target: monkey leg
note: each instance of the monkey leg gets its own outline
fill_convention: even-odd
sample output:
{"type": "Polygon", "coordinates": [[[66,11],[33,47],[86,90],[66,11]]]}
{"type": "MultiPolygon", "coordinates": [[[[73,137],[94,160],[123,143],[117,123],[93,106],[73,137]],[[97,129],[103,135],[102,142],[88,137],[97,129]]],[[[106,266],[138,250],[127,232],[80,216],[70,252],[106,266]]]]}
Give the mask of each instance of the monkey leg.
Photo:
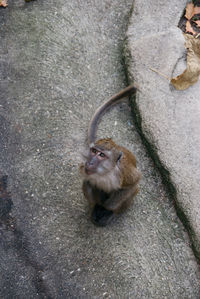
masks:
{"type": "Polygon", "coordinates": [[[89,181],[84,180],[83,183],[82,187],[83,193],[85,197],[88,201],[90,206],[93,207],[96,203],[100,202],[100,196],[96,188],[92,185],[91,185],[89,181]]]}
{"type": "Polygon", "coordinates": [[[134,198],[137,194],[139,190],[139,188],[137,187],[134,193],[128,198],[126,198],[128,199],[124,201],[120,207],[116,210],[115,209],[115,213],[121,213],[123,212],[130,207],[130,206],[133,202],[133,196],[134,198]]]}
{"type": "Polygon", "coordinates": [[[93,206],[95,203],[99,203],[97,204],[101,205],[109,198],[109,194],[101,190],[94,186],[88,181],[84,180],[83,183],[82,187],[83,193],[87,200],[88,200],[89,204],[93,206]]]}
{"type": "Polygon", "coordinates": [[[111,211],[115,213],[119,213],[124,211],[125,209],[129,207],[132,201],[134,196],[137,194],[138,190],[138,186],[136,185],[135,185],[128,188],[121,189],[117,191],[112,192],[110,198],[103,204],[104,208],[111,211]]]}
{"type": "Polygon", "coordinates": [[[99,226],[103,226],[107,225],[110,221],[113,215],[113,212],[111,211],[106,210],[102,205],[109,197],[109,194],[108,194],[101,190],[91,185],[88,181],[84,181],[82,186],[83,192],[91,207],[93,207],[93,209],[91,215],[91,219],[94,224],[99,226]]]}
{"type": "Polygon", "coordinates": [[[113,217],[114,216],[112,211],[109,211],[104,208],[103,205],[108,199],[110,195],[110,194],[103,191],[95,187],[94,190],[95,197],[97,202],[92,211],[91,218],[92,221],[95,225],[100,226],[105,226],[110,222],[113,217]]]}
{"type": "Polygon", "coordinates": [[[94,206],[95,204],[95,196],[94,191],[92,186],[88,181],[84,180],[82,186],[82,190],[85,197],[88,201],[91,206],[94,206]]]}
{"type": "Polygon", "coordinates": [[[136,186],[133,187],[125,190],[121,190],[112,193],[110,198],[106,196],[109,196],[104,194],[103,195],[101,205],[100,204],[96,204],[93,209],[92,214],[92,222],[96,225],[101,226],[105,226],[109,224],[113,218],[115,214],[120,213],[126,210],[131,204],[133,200],[133,198],[138,192],[139,188],[136,186]]]}

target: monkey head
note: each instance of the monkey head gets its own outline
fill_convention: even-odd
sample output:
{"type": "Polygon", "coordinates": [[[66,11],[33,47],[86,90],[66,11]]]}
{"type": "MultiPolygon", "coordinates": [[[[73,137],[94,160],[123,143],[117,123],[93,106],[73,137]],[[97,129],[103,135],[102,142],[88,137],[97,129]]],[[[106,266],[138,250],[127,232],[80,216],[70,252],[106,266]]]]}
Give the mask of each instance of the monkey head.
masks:
{"type": "Polygon", "coordinates": [[[89,151],[86,162],[85,163],[84,168],[86,175],[98,174],[99,175],[104,175],[113,170],[116,166],[122,155],[122,153],[116,149],[116,145],[110,138],[108,139],[101,139],[94,143],[90,144],[89,151]]]}

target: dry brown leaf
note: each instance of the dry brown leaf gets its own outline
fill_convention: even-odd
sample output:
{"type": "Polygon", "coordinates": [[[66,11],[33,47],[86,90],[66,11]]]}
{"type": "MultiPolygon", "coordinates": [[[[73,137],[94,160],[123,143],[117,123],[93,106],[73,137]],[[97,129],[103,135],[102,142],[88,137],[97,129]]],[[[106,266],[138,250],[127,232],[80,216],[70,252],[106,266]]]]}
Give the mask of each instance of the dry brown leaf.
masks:
{"type": "Polygon", "coordinates": [[[193,14],[194,8],[194,7],[193,3],[188,3],[186,6],[185,12],[185,16],[189,21],[191,19],[194,13],[193,14]]]}
{"type": "Polygon", "coordinates": [[[192,2],[187,4],[185,10],[185,15],[181,17],[178,26],[184,33],[185,41],[185,46],[187,50],[187,66],[184,72],[178,76],[170,80],[171,84],[178,90],[183,90],[187,88],[197,82],[200,75],[200,30],[199,32],[200,24],[200,11],[199,2],[195,1],[195,7],[192,2]]]}
{"type": "Polygon", "coordinates": [[[197,82],[200,74],[200,39],[198,39],[191,35],[185,34],[184,33],[185,41],[185,46],[187,50],[187,67],[185,71],[183,73],[176,77],[171,79],[170,83],[178,90],[183,90],[187,88],[197,82]]]}
{"type": "Polygon", "coordinates": [[[7,1],[8,0],[0,0],[0,7],[7,7],[8,6],[7,1]]]}
{"type": "Polygon", "coordinates": [[[162,77],[168,80],[169,82],[170,80],[170,78],[164,74],[157,70],[151,67],[149,67],[150,70],[156,73],[162,77]]]}
{"type": "Polygon", "coordinates": [[[187,21],[186,24],[186,28],[185,29],[187,33],[192,33],[194,36],[196,33],[193,29],[189,21],[187,21]]]}
{"type": "Polygon", "coordinates": [[[198,14],[200,13],[200,7],[199,6],[195,6],[194,8],[193,15],[198,14]]]}
{"type": "Polygon", "coordinates": [[[196,6],[195,7],[193,3],[189,3],[186,5],[185,14],[186,19],[190,20],[195,14],[199,14],[200,12],[200,7],[196,6]]]}
{"type": "Polygon", "coordinates": [[[200,20],[198,20],[194,22],[197,24],[197,27],[200,27],[200,20]]]}
{"type": "Polygon", "coordinates": [[[180,21],[181,21],[180,23],[181,25],[179,26],[183,32],[194,35],[196,38],[199,34],[198,29],[196,31],[195,29],[199,27],[200,27],[200,16],[199,18],[200,12],[200,7],[198,6],[193,6],[195,5],[191,2],[186,5],[184,18],[182,17],[180,21]],[[184,26],[183,26],[185,23],[185,29],[184,26]],[[197,26],[192,26],[195,25],[197,26]]]}

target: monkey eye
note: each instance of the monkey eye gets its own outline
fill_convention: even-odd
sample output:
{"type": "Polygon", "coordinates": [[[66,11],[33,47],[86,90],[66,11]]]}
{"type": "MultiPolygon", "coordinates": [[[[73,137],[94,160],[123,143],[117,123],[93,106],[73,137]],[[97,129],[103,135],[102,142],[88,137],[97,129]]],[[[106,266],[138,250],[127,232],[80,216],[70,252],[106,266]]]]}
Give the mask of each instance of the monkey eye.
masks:
{"type": "Polygon", "coordinates": [[[97,153],[97,150],[94,148],[93,149],[92,147],[91,152],[95,154],[97,153]]]}
{"type": "Polygon", "coordinates": [[[100,155],[100,157],[103,157],[101,158],[105,157],[105,154],[101,152],[100,155]]]}

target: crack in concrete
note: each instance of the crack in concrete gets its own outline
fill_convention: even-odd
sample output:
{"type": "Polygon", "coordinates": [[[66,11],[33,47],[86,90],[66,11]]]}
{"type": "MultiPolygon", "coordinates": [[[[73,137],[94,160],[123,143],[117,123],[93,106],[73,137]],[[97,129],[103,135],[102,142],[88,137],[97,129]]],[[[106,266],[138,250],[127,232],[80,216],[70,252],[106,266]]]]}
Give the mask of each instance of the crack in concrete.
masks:
{"type": "MultiPolygon", "coordinates": [[[[160,160],[155,148],[153,144],[150,143],[146,135],[143,133],[142,128],[142,118],[137,105],[136,100],[136,94],[135,96],[133,95],[130,100],[130,103],[133,116],[133,121],[135,125],[136,129],[139,134],[144,145],[149,155],[153,161],[155,166],[158,170],[161,176],[162,182],[166,189],[166,191],[175,208],[178,217],[182,223],[185,229],[187,230],[191,244],[190,245],[192,249],[198,263],[200,264],[200,256],[197,250],[196,249],[193,241],[192,238],[194,238],[194,233],[192,227],[189,222],[182,208],[181,208],[176,200],[176,195],[177,193],[173,183],[170,178],[170,173],[165,167],[160,160]]],[[[128,83],[129,84],[130,84],[129,79],[128,72],[125,61],[126,57],[124,57],[124,65],[126,72],[126,79],[128,83]]]]}
{"type": "Polygon", "coordinates": [[[7,190],[7,175],[0,176],[0,226],[5,225],[7,231],[12,232],[14,238],[13,247],[16,251],[18,256],[24,261],[26,266],[31,266],[34,272],[34,278],[33,282],[37,292],[41,297],[41,298],[45,298],[49,299],[53,298],[44,282],[42,277],[43,269],[41,265],[40,265],[34,260],[30,257],[30,253],[28,247],[28,242],[22,231],[19,229],[17,227],[15,219],[10,215],[12,209],[13,203],[10,193],[7,190]]]}
{"type": "MultiPolygon", "coordinates": [[[[189,237],[191,247],[195,257],[198,263],[200,264],[200,253],[196,250],[193,239],[195,235],[191,225],[190,224],[185,213],[178,203],[176,199],[177,193],[176,189],[170,177],[170,173],[162,163],[157,153],[155,146],[149,141],[147,136],[143,133],[142,126],[142,118],[138,107],[136,101],[136,95],[130,96],[130,103],[131,109],[133,116],[133,120],[136,129],[139,134],[142,141],[149,155],[153,161],[155,166],[158,170],[161,176],[162,182],[165,188],[167,193],[175,208],[177,215],[187,232],[189,237]]],[[[128,40],[125,37],[124,41],[124,45],[122,53],[122,62],[124,67],[125,73],[125,77],[128,86],[132,81],[134,81],[132,77],[129,73],[128,66],[131,58],[131,54],[132,53],[128,52],[129,47],[127,47],[128,40]]]]}

